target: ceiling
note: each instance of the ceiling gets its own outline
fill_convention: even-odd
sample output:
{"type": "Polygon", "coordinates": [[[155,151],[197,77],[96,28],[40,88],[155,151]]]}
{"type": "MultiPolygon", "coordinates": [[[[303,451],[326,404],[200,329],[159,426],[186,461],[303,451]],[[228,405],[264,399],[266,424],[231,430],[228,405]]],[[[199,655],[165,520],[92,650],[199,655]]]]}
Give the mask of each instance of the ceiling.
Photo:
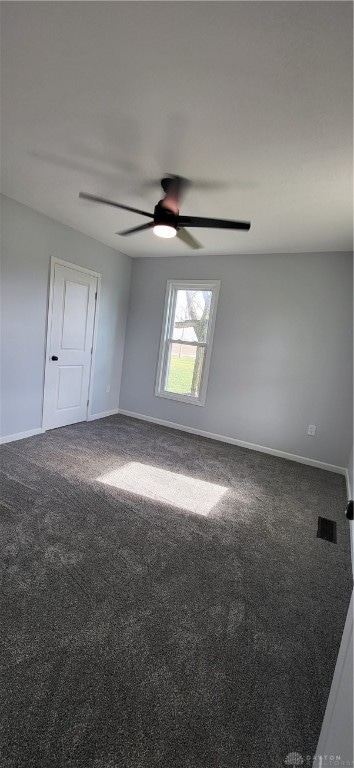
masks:
{"type": "Polygon", "coordinates": [[[193,182],[181,206],[181,214],[251,220],[251,232],[226,232],[201,229],[191,231],[204,244],[203,254],[219,254],[352,250],[353,108],[352,68],[353,58],[352,2],[2,2],[2,193],[132,256],[194,255],[182,241],[161,241],[150,231],[122,238],[115,231],[147,222],[141,216],[77,199],[81,190],[151,211],[163,193],[151,184],[167,172],[186,176],[193,182]]]}

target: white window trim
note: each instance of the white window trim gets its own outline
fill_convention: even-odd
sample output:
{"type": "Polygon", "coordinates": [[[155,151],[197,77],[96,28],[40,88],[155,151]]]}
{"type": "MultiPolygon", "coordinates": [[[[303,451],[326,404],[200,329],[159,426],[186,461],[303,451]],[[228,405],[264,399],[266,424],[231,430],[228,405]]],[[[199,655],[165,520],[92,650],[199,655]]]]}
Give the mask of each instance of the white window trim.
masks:
{"type": "MultiPolygon", "coordinates": [[[[221,280],[201,281],[192,280],[188,281],[168,280],[166,287],[166,292],[161,336],[158,359],[155,393],[156,396],[178,401],[194,405],[203,406],[205,405],[208,382],[213,340],[215,325],[218,300],[221,280]],[[206,348],[202,376],[201,388],[199,398],[189,395],[184,395],[167,391],[163,389],[163,383],[165,380],[167,356],[165,354],[165,348],[168,341],[166,337],[171,324],[171,319],[174,315],[176,305],[172,305],[171,298],[173,291],[177,295],[177,290],[189,290],[187,289],[200,290],[212,290],[211,313],[211,320],[208,326],[208,334],[206,343],[196,342],[192,344],[196,346],[202,346],[206,348]]],[[[175,341],[179,344],[179,339],[175,341]]]]}

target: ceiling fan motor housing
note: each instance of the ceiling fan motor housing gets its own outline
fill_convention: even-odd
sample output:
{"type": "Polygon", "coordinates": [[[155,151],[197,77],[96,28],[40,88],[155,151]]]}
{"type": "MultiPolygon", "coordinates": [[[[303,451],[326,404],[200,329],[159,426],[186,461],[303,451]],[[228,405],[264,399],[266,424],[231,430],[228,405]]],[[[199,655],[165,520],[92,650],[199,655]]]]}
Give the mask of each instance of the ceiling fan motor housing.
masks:
{"type": "Polygon", "coordinates": [[[164,200],[160,200],[158,204],[155,206],[154,213],[154,225],[161,225],[170,226],[177,229],[178,219],[178,215],[172,211],[164,205],[164,200]]]}

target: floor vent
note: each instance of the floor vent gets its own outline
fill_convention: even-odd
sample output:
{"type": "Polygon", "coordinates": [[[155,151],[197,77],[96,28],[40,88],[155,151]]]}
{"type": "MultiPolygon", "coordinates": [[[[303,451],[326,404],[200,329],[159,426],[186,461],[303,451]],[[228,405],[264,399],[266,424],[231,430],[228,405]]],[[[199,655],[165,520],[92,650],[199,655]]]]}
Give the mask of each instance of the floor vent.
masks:
{"type": "Polygon", "coordinates": [[[326,518],[319,516],[318,519],[318,524],[317,537],[333,543],[337,543],[337,526],[336,522],[326,518]]]}

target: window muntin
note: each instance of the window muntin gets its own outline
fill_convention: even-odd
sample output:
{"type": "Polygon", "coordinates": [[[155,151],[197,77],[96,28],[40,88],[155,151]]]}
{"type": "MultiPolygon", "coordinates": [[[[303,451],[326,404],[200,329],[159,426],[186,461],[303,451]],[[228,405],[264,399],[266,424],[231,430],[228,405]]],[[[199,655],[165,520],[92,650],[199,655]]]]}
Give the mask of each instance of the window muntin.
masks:
{"type": "Polygon", "coordinates": [[[205,400],[217,301],[220,281],[183,283],[179,281],[168,281],[167,287],[163,327],[160,350],[156,391],[156,395],[184,401],[203,406],[205,400]]]}

